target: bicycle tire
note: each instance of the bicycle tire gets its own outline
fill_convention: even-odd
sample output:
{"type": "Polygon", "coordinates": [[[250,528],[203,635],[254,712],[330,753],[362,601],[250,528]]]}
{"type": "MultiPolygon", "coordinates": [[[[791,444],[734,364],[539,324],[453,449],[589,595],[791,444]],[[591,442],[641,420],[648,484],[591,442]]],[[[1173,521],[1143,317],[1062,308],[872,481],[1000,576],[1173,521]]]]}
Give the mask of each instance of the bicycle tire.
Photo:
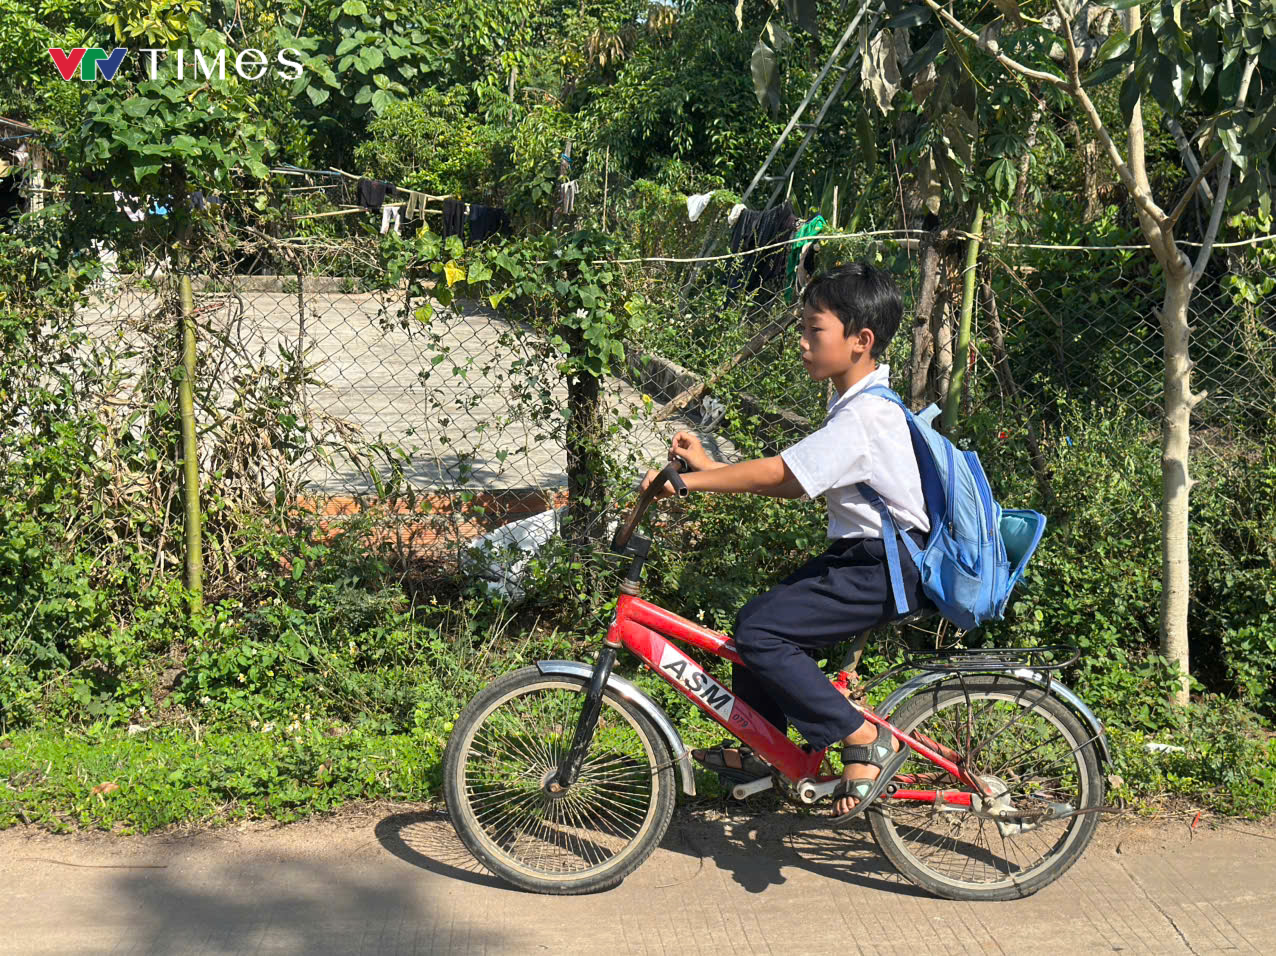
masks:
{"type": "MultiPolygon", "coordinates": [[[[615,887],[652,853],[663,837],[673,816],[676,798],[675,777],[668,748],[656,727],[635,707],[609,689],[604,691],[600,732],[594,735],[577,788],[588,784],[591,755],[597,754],[608,725],[613,737],[629,728],[634,739],[620,759],[628,776],[624,789],[601,799],[607,823],[615,828],[617,819],[630,820],[641,808],[641,823],[606,858],[573,870],[538,866],[515,851],[520,841],[533,842],[566,852],[574,839],[587,863],[591,853],[601,851],[597,839],[584,839],[579,833],[582,817],[568,812],[570,826],[560,816],[554,820],[554,801],[525,773],[520,775],[524,787],[499,809],[501,794],[476,793],[472,780],[483,777],[481,766],[494,760],[491,750],[475,742],[503,705],[543,692],[566,691],[562,699],[575,703],[575,711],[562,714],[549,735],[501,752],[502,758],[526,747],[536,751],[528,771],[541,781],[569,746],[580,705],[588,688],[588,679],[564,675],[545,676],[534,666],[500,677],[476,696],[462,712],[450,736],[444,760],[444,794],[450,818],[460,839],[480,863],[495,875],[521,889],[548,895],[578,895],[615,887]],[[506,825],[501,814],[514,804],[528,826],[506,825]],[[620,718],[621,724],[607,724],[611,716],[620,718]],[[649,789],[640,781],[649,777],[649,789]]],[[[609,832],[602,839],[621,839],[609,832]]],[[[512,718],[504,718],[507,727],[513,728],[512,718]]],[[[612,766],[619,761],[608,754],[612,766]]]]}
{"type": "MultiPolygon", "coordinates": [[[[921,819],[928,811],[932,820],[939,820],[940,812],[883,798],[868,811],[870,828],[882,852],[905,877],[938,897],[966,901],[998,901],[1028,897],[1062,876],[1084,852],[1098,824],[1098,813],[1084,812],[1065,820],[1043,822],[1039,838],[1050,839],[1050,833],[1059,833],[1048,853],[1030,867],[1017,870],[1005,836],[994,822],[956,812],[945,825],[975,826],[975,835],[921,838],[922,827],[912,828],[918,835],[911,840],[904,835],[912,826],[909,819],[921,819]],[[955,853],[962,846],[968,861],[957,874],[933,860],[948,839],[955,853]],[[974,880],[968,863],[982,855],[975,872],[1000,878],[974,880]],[[1000,863],[992,846],[991,833],[1000,837],[1000,863]],[[930,854],[923,856],[913,845],[929,846],[930,854]],[[988,837],[988,848],[980,845],[988,837]]],[[[1062,700],[1045,692],[1037,685],[1006,675],[967,676],[962,682],[952,680],[904,701],[890,717],[891,723],[902,732],[926,731],[933,738],[944,711],[964,706],[973,715],[975,702],[983,704],[987,714],[999,703],[1020,707],[1060,733],[1061,742],[1053,753],[1066,746],[1070,753],[1043,768],[1059,765],[1060,790],[1068,773],[1075,777],[1076,810],[1091,810],[1102,806],[1104,789],[1096,741],[1062,700]]],[[[915,755],[900,773],[935,771],[934,765],[915,755]]],[[[1051,752],[1043,742],[1025,751],[1024,761],[1049,759],[1051,752]]],[[[982,772],[987,753],[975,752],[975,773],[982,772]]],[[[960,786],[951,777],[930,784],[939,788],[960,786]]],[[[1009,837],[1012,842],[1038,832],[1032,828],[1009,837]]],[[[973,752],[954,747],[969,759],[973,752]]],[[[974,724],[973,716],[966,717],[968,727],[974,724]]],[[[999,740],[1003,743],[1014,738],[1003,736],[999,740]]]]}

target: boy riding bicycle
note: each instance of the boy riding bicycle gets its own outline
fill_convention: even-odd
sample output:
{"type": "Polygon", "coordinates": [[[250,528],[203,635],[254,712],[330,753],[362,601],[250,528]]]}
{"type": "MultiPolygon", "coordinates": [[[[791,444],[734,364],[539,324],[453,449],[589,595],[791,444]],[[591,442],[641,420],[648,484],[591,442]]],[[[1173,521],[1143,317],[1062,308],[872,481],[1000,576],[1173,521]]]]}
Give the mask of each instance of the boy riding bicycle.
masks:
{"type": "MultiPolygon", "coordinates": [[[[803,292],[801,363],[814,381],[830,380],[835,389],[823,426],[776,456],[729,465],[711,460],[694,434],[679,431],[670,451],[683,457],[695,471],[682,476],[688,490],[758,494],[781,498],[826,497],[830,547],[768,591],[751,599],[738,613],[732,639],[747,668],[733,668],[733,691],[781,731],[791,722],[815,751],[842,741],[844,770],[835,798],[835,813],[844,818],[864,811],[902,761],[901,745],[886,728],[877,729],[835,688],[816,663],[815,651],[847,640],[898,616],[887,565],[881,515],[856,487],[861,483],[871,486],[889,510],[900,535],[907,534],[921,547],[930,528],[917,463],[904,410],[882,397],[859,394],[873,385],[889,385],[889,368],[880,362],[901,322],[903,310],[899,291],[887,273],[866,263],[854,263],[813,279],[803,292]]],[[[768,765],[746,748],[721,747],[692,754],[710,769],[762,777],[772,773],[768,765]]],[[[913,561],[900,562],[907,608],[927,605],[913,561]]],[[[643,480],[644,491],[658,473],[653,470],[643,480]]]]}

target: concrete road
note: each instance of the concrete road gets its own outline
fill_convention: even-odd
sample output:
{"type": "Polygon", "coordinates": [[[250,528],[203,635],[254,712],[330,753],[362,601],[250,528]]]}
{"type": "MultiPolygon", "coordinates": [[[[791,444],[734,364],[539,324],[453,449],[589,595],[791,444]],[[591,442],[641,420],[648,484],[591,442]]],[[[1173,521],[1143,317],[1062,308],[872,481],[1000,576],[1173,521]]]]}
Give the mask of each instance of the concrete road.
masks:
{"type": "Polygon", "coordinates": [[[1219,828],[1105,822],[1085,856],[1066,876],[1031,899],[1009,903],[965,904],[937,900],[902,882],[876,850],[867,830],[830,831],[798,816],[721,813],[719,806],[681,811],[661,849],[618,889],[588,897],[548,898],[515,891],[478,869],[439,812],[382,804],[327,820],[282,827],[249,826],[210,831],[131,837],[89,834],[60,837],[14,829],[0,834],[0,949],[7,953],[638,953],[913,954],[1276,953],[1276,829],[1238,823],[1219,828]]]}

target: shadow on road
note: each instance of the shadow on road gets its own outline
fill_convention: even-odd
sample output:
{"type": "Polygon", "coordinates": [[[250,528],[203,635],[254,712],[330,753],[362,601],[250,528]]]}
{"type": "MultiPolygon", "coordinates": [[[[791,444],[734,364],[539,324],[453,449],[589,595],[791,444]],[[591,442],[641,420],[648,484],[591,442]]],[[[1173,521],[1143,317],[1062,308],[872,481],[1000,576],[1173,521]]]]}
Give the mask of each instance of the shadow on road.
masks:
{"type": "Polygon", "coordinates": [[[806,815],[796,812],[749,812],[747,807],[729,806],[726,813],[719,807],[690,808],[679,813],[662,846],[668,850],[712,860],[719,869],[730,872],[735,883],[752,894],[786,882],[785,868],[800,868],[830,879],[905,896],[931,898],[903,878],[880,853],[865,821],[856,821],[846,828],[831,829],[819,815],[806,815]]]}
{"type": "Polygon", "coordinates": [[[446,813],[439,811],[422,811],[393,814],[377,822],[374,833],[379,843],[389,852],[403,861],[435,873],[468,883],[516,892],[520,891],[489,873],[470,853],[458,837],[446,813]]]}
{"type": "MultiPolygon", "coordinates": [[[[730,873],[735,883],[751,893],[761,893],[770,886],[786,883],[785,868],[799,868],[831,879],[905,896],[930,898],[901,877],[879,851],[863,821],[843,829],[830,829],[819,816],[769,812],[750,814],[746,808],[732,807],[729,815],[716,808],[690,808],[677,813],[660,849],[695,858],[730,873]]],[[[487,872],[472,856],[456,834],[446,814],[438,811],[396,813],[377,822],[375,837],[388,852],[413,865],[466,883],[520,892],[487,872]]]]}

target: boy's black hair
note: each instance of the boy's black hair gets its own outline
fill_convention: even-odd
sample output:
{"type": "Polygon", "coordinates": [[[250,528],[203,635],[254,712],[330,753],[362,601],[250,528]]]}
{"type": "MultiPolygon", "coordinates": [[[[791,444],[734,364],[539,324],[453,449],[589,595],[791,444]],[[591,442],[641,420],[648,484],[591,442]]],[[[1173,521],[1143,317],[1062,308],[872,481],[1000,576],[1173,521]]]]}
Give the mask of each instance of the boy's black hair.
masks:
{"type": "Polygon", "coordinates": [[[802,304],[818,311],[829,311],[840,319],[847,337],[865,328],[874,332],[873,359],[879,359],[884,355],[902,320],[903,306],[899,290],[887,272],[864,262],[856,262],[840,266],[811,280],[803,291],[802,304]]]}

